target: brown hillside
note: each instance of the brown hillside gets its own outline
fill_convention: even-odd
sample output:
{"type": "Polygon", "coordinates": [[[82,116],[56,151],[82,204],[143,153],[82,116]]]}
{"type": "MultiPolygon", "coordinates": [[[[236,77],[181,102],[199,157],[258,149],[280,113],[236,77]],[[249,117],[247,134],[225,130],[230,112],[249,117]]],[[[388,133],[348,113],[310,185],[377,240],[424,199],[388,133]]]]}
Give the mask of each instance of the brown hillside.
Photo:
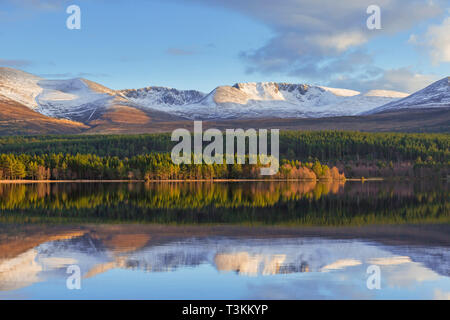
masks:
{"type": "Polygon", "coordinates": [[[73,134],[80,133],[87,129],[88,127],[80,123],[67,120],[51,118],[38,113],[19,103],[0,95],[0,135],[23,135],[46,134],[58,134],[62,133],[67,134],[73,134]]]}
{"type": "MultiPolygon", "coordinates": [[[[263,128],[277,128],[281,130],[345,130],[369,132],[450,132],[450,108],[435,108],[437,109],[404,110],[367,116],[358,116],[336,117],[314,119],[310,118],[282,119],[253,119],[237,120],[203,121],[203,129],[216,128],[223,130],[230,128],[241,128],[245,129],[252,128],[258,129],[263,128]]],[[[175,129],[180,128],[193,129],[193,121],[187,120],[170,120],[159,117],[145,116],[137,110],[133,112],[121,108],[106,116],[91,129],[87,130],[86,133],[115,133],[119,134],[138,133],[149,133],[170,132],[175,129]],[[127,121],[118,121],[113,119],[127,117],[127,121]]]]}

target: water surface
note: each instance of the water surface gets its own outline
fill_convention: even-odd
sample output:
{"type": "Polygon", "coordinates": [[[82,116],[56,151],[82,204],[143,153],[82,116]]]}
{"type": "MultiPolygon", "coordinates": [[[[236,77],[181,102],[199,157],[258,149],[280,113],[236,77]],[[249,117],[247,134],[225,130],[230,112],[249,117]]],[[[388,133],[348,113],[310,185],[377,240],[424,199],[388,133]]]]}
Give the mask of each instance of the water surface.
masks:
{"type": "Polygon", "coordinates": [[[138,183],[0,185],[0,299],[287,299],[450,299],[450,222],[448,185],[403,182],[393,183],[380,182],[335,184],[311,183],[254,182],[245,183],[138,183]],[[67,289],[67,267],[77,265],[81,272],[81,290],[67,289]],[[380,271],[380,289],[368,289],[368,266],[378,266],[380,271]]]}

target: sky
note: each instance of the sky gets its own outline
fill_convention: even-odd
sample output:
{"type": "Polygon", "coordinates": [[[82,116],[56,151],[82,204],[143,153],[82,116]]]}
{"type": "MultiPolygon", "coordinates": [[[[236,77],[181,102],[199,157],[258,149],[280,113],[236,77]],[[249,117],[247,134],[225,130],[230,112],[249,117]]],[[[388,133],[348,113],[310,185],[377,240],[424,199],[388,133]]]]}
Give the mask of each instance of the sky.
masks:
{"type": "Polygon", "coordinates": [[[98,82],[113,89],[138,88],[149,86],[163,86],[208,92],[220,85],[232,85],[238,82],[259,82],[268,81],[313,84],[357,90],[363,92],[373,89],[384,89],[412,93],[438,80],[450,75],[450,0],[279,0],[72,0],[0,0],[0,66],[20,69],[46,78],[59,79],[81,77],[98,82]],[[70,15],[65,11],[69,5],[79,5],[81,12],[81,30],[67,29],[66,22],[70,15]],[[380,8],[381,29],[368,29],[366,22],[373,12],[367,13],[367,8],[374,3],[380,8]]]}

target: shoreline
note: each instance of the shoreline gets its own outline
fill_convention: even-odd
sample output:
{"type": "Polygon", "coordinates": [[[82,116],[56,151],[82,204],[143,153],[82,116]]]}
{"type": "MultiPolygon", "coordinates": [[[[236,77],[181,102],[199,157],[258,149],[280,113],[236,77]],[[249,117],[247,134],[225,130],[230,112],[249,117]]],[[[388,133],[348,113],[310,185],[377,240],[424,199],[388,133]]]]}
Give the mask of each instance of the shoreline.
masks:
{"type": "MultiPolygon", "coordinates": [[[[311,182],[315,180],[311,179],[178,179],[156,180],[102,180],[82,179],[77,180],[0,180],[0,184],[27,184],[50,183],[159,183],[178,182],[176,183],[185,182],[208,182],[212,183],[217,182],[311,182]]],[[[323,180],[317,179],[316,182],[339,182],[358,181],[362,182],[371,181],[385,181],[385,178],[366,178],[362,179],[356,178],[349,178],[344,180],[323,180]]]]}

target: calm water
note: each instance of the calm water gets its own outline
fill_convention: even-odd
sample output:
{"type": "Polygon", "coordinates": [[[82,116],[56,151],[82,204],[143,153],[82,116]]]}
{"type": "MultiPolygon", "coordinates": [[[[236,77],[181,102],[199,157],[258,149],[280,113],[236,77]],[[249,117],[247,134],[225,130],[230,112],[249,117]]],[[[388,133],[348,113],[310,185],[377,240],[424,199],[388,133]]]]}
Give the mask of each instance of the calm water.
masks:
{"type": "Polygon", "coordinates": [[[269,182],[227,183],[74,184],[0,185],[0,299],[315,299],[450,299],[450,216],[448,183],[433,184],[400,182],[396,183],[377,182],[336,184],[269,182]],[[81,272],[81,290],[68,290],[68,266],[76,266],[81,272]],[[368,289],[369,266],[379,269],[380,289],[368,289]]]}

